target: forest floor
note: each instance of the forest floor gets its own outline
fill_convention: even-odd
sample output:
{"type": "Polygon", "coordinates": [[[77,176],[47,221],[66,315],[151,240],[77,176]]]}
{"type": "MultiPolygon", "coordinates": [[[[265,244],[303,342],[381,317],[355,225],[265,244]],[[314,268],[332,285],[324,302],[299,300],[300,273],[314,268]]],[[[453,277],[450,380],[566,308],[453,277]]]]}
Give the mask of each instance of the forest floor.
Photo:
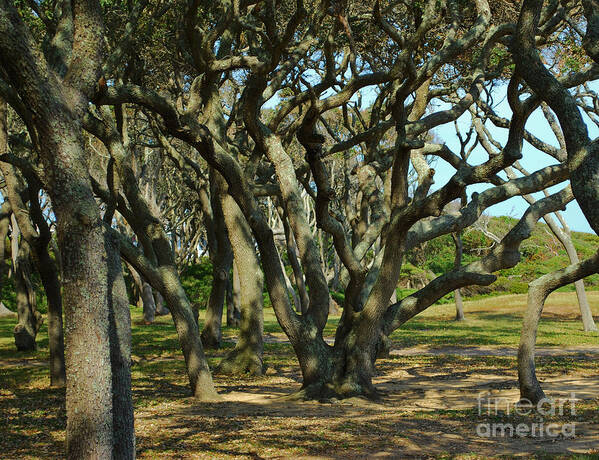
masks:
{"type": "MultiPolygon", "coordinates": [[[[138,458],[156,459],[195,458],[466,458],[517,457],[599,458],[599,334],[582,332],[574,293],[557,293],[551,296],[539,330],[537,373],[547,395],[564,404],[562,416],[557,405],[554,414],[519,415],[512,405],[519,398],[515,354],[526,296],[504,296],[465,303],[467,322],[452,322],[453,305],[434,306],[393,334],[394,346],[390,357],[378,361],[374,383],[383,396],[377,403],[361,399],[321,402],[291,402],[280,398],[300,389],[301,377],[291,346],[287,344],[270,310],[265,311],[266,346],[265,351],[266,375],[258,378],[214,376],[222,401],[202,404],[189,397],[184,365],[170,318],[164,316],[148,327],[142,324],[140,311],[133,309],[133,365],[132,370],[138,458]],[[536,436],[509,436],[510,426],[536,427],[536,436]],[[548,426],[551,434],[563,433],[556,437],[546,435],[548,426]],[[571,406],[571,394],[577,400],[571,406]]],[[[12,338],[13,318],[1,318],[0,323],[0,457],[4,459],[59,458],[64,449],[64,389],[48,389],[46,327],[39,334],[39,350],[32,353],[15,353],[12,338]]],[[[223,349],[207,353],[213,366],[233,347],[236,330],[225,328],[223,349]]],[[[588,293],[597,321],[599,317],[599,292],[588,293]]],[[[332,318],[326,332],[332,336],[337,318],[332,318]]]]}

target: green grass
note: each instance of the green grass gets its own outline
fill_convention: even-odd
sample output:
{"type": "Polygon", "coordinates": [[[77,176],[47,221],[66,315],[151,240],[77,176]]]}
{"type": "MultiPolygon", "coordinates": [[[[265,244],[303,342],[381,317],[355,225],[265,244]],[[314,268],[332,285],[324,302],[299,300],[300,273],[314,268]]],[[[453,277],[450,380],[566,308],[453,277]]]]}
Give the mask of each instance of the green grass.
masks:
{"type": "MultiPolygon", "coordinates": [[[[518,346],[526,295],[512,295],[465,302],[466,322],[454,322],[455,304],[434,305],[408,322],[392,334],[393,341],[400,347],[425,346],[518,346]]],[[[560,346],[599,345],[599,334],[584,332],[578,317],[575,293],[554,293],[547,300],[546,311],[540,322],[537,344],[541,346],[560,346]]],[[[158,317],[151,326],[142,325],[142,309],[131,306],[133,324],[132,339],[134,357],[151,357],[170,356],[178,347],[178,338],[170,316],[158,317]]],[[[17,318],[0,318],[0,359],[11,358],[47,360],[48,356],[47,324],[43,325],[38,335],[38,350],[33,352],[17,352],[14,348],[12,333],[17,318]]],[[[283,338],[283,334],[272,309],[266,308],[264,312],[264,332],[283,338]]],[[[223,318],[224,349],[233,345],[228,339],[237,334],[237,330],[226,326],[226,322],[223,318]]],[[[599,292],[588,292],[592,311],[599,321],[599,292]]],[[[334,316],[328,319],[324,336],[333,336],[340,317],[334,316]]],[[[200,327],[203,323],[204,311],[200,311],[200,327]]],[[[266,344],[274,349],[279,344],[266,344]]]]}
{"type": "MultiPolygon", "coordinates": [[[[402,347],[423,345],[446,346],[518,346],[526,301],[526,295],[510,295],[465,302],[464,307],[467,320],[463,322],[454,322],[455,304],[434,305],[404,325],[392,334],[392,339],[402,347]]],[[[599,345],[599,334],[583,331],[579,315],[576,294],[559,292],[551,295],[548,299],[540,322],[537,342],[538,346],[560,346],[599,345]]],[[[599,314],[599,292],[587,292],[592,311],[597,321],[599,314]]]]}

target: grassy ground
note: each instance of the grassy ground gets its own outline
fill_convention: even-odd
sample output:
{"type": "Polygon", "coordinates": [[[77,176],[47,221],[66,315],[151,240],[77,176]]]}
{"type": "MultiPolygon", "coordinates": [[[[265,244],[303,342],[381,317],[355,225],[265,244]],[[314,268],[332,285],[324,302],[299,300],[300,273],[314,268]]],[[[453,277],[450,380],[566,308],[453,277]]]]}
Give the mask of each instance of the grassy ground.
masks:
{"type": "MultiPolygon", "coordinates": [[[[277,398],[298,389],[302,381],[291,347],[285,342],[271,310],[265,310],[265,328],[269,342],[265,346],[265,361],[269,367],[266,376],[258,378],[214,377],[223,402],[202,405],[189,398],[184,366],[171,320],[164,316],[148,327],[142,324],[140,311],[133,309],[133,364],[132,371],[139,458],[344,458],[412,456],[442,458],[485,458],[522,452],[528,457],[599,458],[599,384],[597,354],[575,353],[538,358],[538,374],[546,390],[556,398],[573,390],[582,395],[575,414],[550,417],[544,422],[577,423],[577,439],[541,440],[530,438],[482,438],[476,435],[476,424],[490,420],[520,424],[532,420],[504,411],[490,417],[476,413],[476,397],[481,391],[516,400],[517,386],[514,357],[441,355],[392,356],[377,363],[376,385],[385,395],[380,402],[352,400],[335,403],[290,403],[277,398]]],[[[0,458],[58,458],[63,451],[65,419],[63,390],[49,389],[47,331],[44,325],[38,338],[39,350],[31,353],[16,353],[12,337],[13,318],[1,318],[0,323],[0,458]]],[[[453,305],[434,306],[393,334],[395,347],[436,346],[479,346],[496,347],[517,346],[525,295],[490,298],[465,304],[467,322],[453,322],[453,305]]],[[[583,332],[576,316],[575,296],[570,292],[551,295],[540,327],[538,344],[544,346],[599,346],[599,335],[583,332]]],[[[233,345],[230,340],[236,331],[224,328],[225,343],[222,350],[208,352],[210,364],[215,365],[233,345]]],[[[599,317],[599,293],[589,293],[594,314],[599,317]]],[[[332,318],[326,332],[331,336],[338,318],[332,318]]]]}

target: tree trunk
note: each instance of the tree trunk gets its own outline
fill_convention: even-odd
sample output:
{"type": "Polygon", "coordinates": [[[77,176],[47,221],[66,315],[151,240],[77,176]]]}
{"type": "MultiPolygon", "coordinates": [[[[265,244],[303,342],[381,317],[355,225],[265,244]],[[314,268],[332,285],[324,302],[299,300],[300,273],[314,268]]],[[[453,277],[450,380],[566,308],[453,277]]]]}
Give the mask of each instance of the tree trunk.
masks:
{"type": "Polygon", "coordinates": [[[465,319],[463,307],[463,303],[461,294],[460,289],[458,289],[454,291],[454,296],[456,308],[456,315],[455,320],[458,321],[464,321],[465,319]]]}
{"type": "Polygon", "coordinates": [[[152,288],[149,283],[144,281],[142,286],[142,290],[141,295],[143,303],[143,314],[145,324],[150,324],[154,321],[156,309],[155,301],[153,295],[152,288]]]}
{"type": "MultiPolygon", "coordinates": [[[[553,218],[549,215],[545,216],[544,219],[550,229],[558,239],[566,251],[571,264],[576,264],[580,261],[572,240],[570,230],[565,220],[561,214],[556,212],[555,214],[560,222],[561,228],[553,218]]],[[[579,279],[574,283],[576,291],[584,331],[598,331],[597,327],[594,321],[586,293],[583,280],[579,279]]],[[[529,201],[529,196],[526,196],[527,201],[529,201]]]]}
{"type": "Polygon", "coordinates": [[[35,338],[43,322],[42,315],[36,310],[36,298],[35,291],[31,282],[31,265],[30,263],[31,251],[29,244],[24,240],[19,241],[20,233],[16,220],[13,213],[12,220],[12,233],[11,237],[13,258],[13,270],[16,295],[16,301],[18,317],[18,322],[14,329],[14,339],[17,350],[22,351],[31,351],[37,348],[35,338]]]}
{"type": "Polygon", "coordinates": [[[130,203],[135,203],[135,212],[139,217],[128,223],[133,226],[144,252],[132,245],[129,239],[116,230],[112,230],[113,234],[119,238],[121,254],[154,288],[160,291],[169,307],[182,349],[186,364],[190,385],[194,396],[201,399],[216,399],[218,396],[215,390],[200,338],[197,322],[195,321],[191,305],[183,288],[177,271],[172,244],[165,233],[159,215],[153,213],[137,187],[137,181],[127,160],[129,158],[117,132],[107,134],[99,131],[98,136],[109,136],[102,139],[107,146],[118,168],[126,196],[130,203]]]}
{"type": "Polygon", "coordinates": [[[204,326],[201,333],[202,344],[206,348],[218,349],[220,345],[222,337],[222,317],[227,284],[228,282],[228,274],[225,268],[220,263],[214,267],[213,274],[212,287],[208,303],[206,307],[204,326]]]}
{"type": "Polygon", "coordinates": [[[337,337],[334,348],[325,343],[322,336],[301,341],[301,345],[294,347],[299,360],[303,378],[303,384],[300,391],[290,396],[290,399],[328,400],[332,398],[339,399],[361,396],[376,400],[380,396],[372,383],[372,377],[374,373],[374,360],[376,359],[378,336],[376,340],[363,340],[371,334],[362,335],[356,330],[351,330],[344,338],[337,337]]]}
{"type": "MultiPolygon", "coordinates": [[[[142,274],[151,284],[154,288],[160,291],[169,308],[178,336],[185,360],[191,389],[195,397],[206,400],[218,399],[213,383],[200,338],[198,326],[193,313],[192,307],[182,286],[176,267],[174,263],[165,263],[157,268],[135,247],[120,232],[113,230],[114,234],[119,237],[122,256],[142,274]]],[[[159,255],[166,261],[171,253],[166,240],[162,237],[160,246],[163,250],[159,255]]]]}
{"type": "Polygon", "coordinates": [[[113,458],[119,459],[135,458],[135,450],[134,421],[133,404],[131,390],[131,320],[128,297],[125,284],[117,241],[108,234],[106,244],[109,249],[107,262],[108,268],[108,295],[110,300],[109,321],[110,356],[112,375],[112,385],[113,446],[113,458]]]}
{"type": "Polygon", "coordinates": [[[98,2],[73,2],[73,62],[64,81],[57,77],[42,56],[28,28],[11,2],[3,2],[0,11],[0,56],[4,74],[23,102],[36,114],[29,134],[44,141],[39,144],[46,182],[56,220],[56,234],[62,260],[62,282],[65,311],[66,411],[67,418],[66,437],[67,459],[135,458],[135,452],[131,445],[118,445],[124,436],[135,437],[131,426],[128,433],[114,433],[113,394],[127,394],[131,389],[124,387],[125,379],[112,380],[109,313],[114,307],[114,298],[110,281],[122,279],[120,267],[115,272],[110,269],[110,261],[118,257],[118,251],[109,242],[91,186],[80,123],[99,78],[103,41],[102,11],[98,2]]]}
{"type": "Polygon", "coordinates": [[[241,374],[262,375],[263,371],[263,275],[250,229],[241,211],[232,197],[227,194],[221,197],[223,213],[235,259],[234,264],[239,275],[241,304],[241,319],[239,333],[239,339],[233,351],[226,356],[220,364],[219,371],[228,374],[241,374]]]}
{"type": "Polygon", "coordinates": [[[161,271],[164,288],[163,294],[166,302],[169,306],[182,348],[187,368],[191,388],[195,397],[204,400],[211,400],[218,399],[218,395],[215,390],[210,371],[204,354],[197,324],[193,317],[192,308],[184,290],[179,281],[178,274],[175,267],[163,267],[161,271]]]}
{"type": "Polygon", "coordinates": [[[7,199],[13,211],[13,216],[24,240],[28,243],[32,251],[33,260],[38,271],[45,291],[48,305],[48,331],[50,362],[50,385],[56,387],[63,387],[66,383],[63,324],[62,311],[62,297],[58,263],[50,257],[48,245],[52,238],[51,232],[40,207],[38,198],[39,186],[34,183],[29,183],[26,191],[13,165],[1,162],[0,167],[5,180],[7,199]],[[27,207],[22,196],[27,192],[29,203],[27,207]],[[35,222],[37,230],[33,227],[35,222]]]}
{"type": "Polygon", "coordinates": [[[546,297],[550,293],[545,291],[542,277],[532,282],[529,286],[527,307],[524,318],[523,323],[518,354],[518,374],[521,398],[528,400],[535,404],[545,397],[536,376],[534,358],[534,351],[536,340],[538,325],[546,297]]]}
{"type": "Polygon", "coordinates": [[[204,325],[201,336],[203,346],[207,348],[219,348],[222,336],[221,330],[223,309],[226,292],[233,256],[226,229],[220,198],[226,188],[226,183],[218,172],[212,170],[211,196],[213,219],[217,243],[216,253],[211,259],[213,266],[213,276],[212,287],[207,307],[204,325]]]}
{"type": "Polygon", "coordinates": [[[159,291],[155,290],[153,290],[155,304],[156,306],[156,315],[161,316],[170,314],[169,313],[169,311],[167,307],[164,302],[164,300],[162,296],[159,291]]]}
{"type": "Polygon", "coordinates": [[[140,273],[130,264],[126,263],[128,269],[134,282],[138,297],[137,301],[137,305],[142,307],[144,320],[145,324],[150,324],[154,321],[154,317],[156,312],[156,305],[151,286],[145,281],[140,273]]]}
{"type": "MultiPolygon", "coordinates": [[[[566,251],[571,264],[575,264],[579,262],[579,258],[571,237],[571,233],[566,221],[560,212],[554,212],[561,225],[561,228],[550,214],[544,215],[544,220],[552,232],[558,239],[566,251]]],[[[575,281],[575,285],[584,331],[597,331],[597,326],[595,325],[584,287],[584,281],[582,279],[575,281]]],[[[536,201],[532,195],[527,194],[522,197],[530,204],[534,204],[536,201]]],[[[509,179],[517,177],[512,169],[507,167],[506,172],[509,179]]],[[[521,165],[517,164],[514,166],[522,173],[528,175],[528,173],[521,165]]],[[[547,190],[544,195],[548,195],[547,190]]]]}
{"type": "Polygon", "coordinates": [[[287,247],[287,254],[294,274],[295,282],[299,295],[300,306],[296,304],[296,307],[302,314],[307,312],[309,305],[309,297],[306,289],[303,272],[299,260],[297,246],[289,225],[283,215],[282,219],[285,232],[287,247]]]}
{"type": "Polygon", "coordinates": [[[298,313],[302,313],[302,303],[299,296],[295,290],[286,272],[284,263],[281,257],[280,260],[280,264],[283,274],[288,294],[291,296],[293,304],[295,308],[298,313]]]}
{"type": "Polygon", "coordinates": [[[238,328],[240,324],[241,310],[240,302],[241,304],[240,280],[239,273],[235,263],[233,263],[232,272],[232,278],[228,284],[227,291],[227,326],[238,328]]]}
{"type": "Polygon", "coordinates": [[[63,324],[61,283],[58,277],[58,268],[55,261],[51,258],[46,245],[38,251],[38,269],[46,295],[48,306],[48,330],[50,361],[50,374],[51,386],[56,387],[63,387],[66,383],[65,357],[63,324]]]}
{"type": "MultiPolygon", "coordinates": [[[[12,210],[9,202],[6,199],[0,206],[0,293],[5,279],[9,272],[9,266],[6,261],[7,257],[6,244],[9,231],[12,210]]],[[[7,134],[0,131],[0,137],[7,134]]],[[[2,142],[0,139],[0,148],[2,148],[2,142]]],[[[2,115],[0,112],[0,118],[2,115]]]]}
{"type": "MultiPolygon", "coordinates": [[[[454,268],[458,269],[461,267],[463,251],[463,245],[460,233],[452,233],[452,238],[453,238],[456,250],[454,262],[454,268]]],[[[459,288],[454,291],[454,297],[456,308],[456,314],[455,321],[461,321],[465,320],[462,298],[461,293],[459,288]]]]}
{"type": "Polygon", "coordinates": [[[526,399],[536,404],[545,397],[544,393],[537,379],[535,369],[534,354],[538,325],[546,298],[550,293],[563,286],[596,272],[599,267],[599,252],[592,257],[584,261],[545,275],[532,282],[529,286],[527,310],[524,317],[518,354],[518,372],[521,398],[526,399]]]}
{"type": "MultiPolygon", "coordinates": [[[[584,331],[598,331],[597,327],[594,321],[586,293],[583,280],[579,279],[574,283],[576,291],[584,331]]],[[[579,262],[579,257],[572,241],[571,234],[568,227],[565,225],[565,221],[562,220],[562,230],[557,235],[567,252],[571,264],[575,264],[579,262]]]]}
{"type": "Polygon", "coordinates": [[[581,279],[574,283],[576,290],[583,327],[583,330],[589,332],[595,332],[598,330],[597,326],[594,321],[592,313],[585,290],[584,281],[581,279]]]}

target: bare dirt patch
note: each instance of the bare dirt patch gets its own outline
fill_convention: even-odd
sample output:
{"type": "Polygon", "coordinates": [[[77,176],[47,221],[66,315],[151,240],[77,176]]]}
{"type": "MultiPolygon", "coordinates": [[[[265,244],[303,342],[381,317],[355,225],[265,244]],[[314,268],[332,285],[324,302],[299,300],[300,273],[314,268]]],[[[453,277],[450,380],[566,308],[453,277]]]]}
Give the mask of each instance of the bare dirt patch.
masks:
{"type": "MultiPolygon", "coordinates": [[[[381,400],[376,402],[360,399],[320,402],[291,402],[281,398],[298,389],[298,375],[288,371],[281,371],[258,382],[219,388],[224,401],[207,404],[187,399],[138,410],[136,425],[140,458],[389,458],[453,456],[472,453],[483,458],[503,455],[529,457],[536,454],[567,454],[590,453],[599,447],[599,426],[597,416],[599,400],[599,376],[575,373],[564,375],[545,374],[542,383],[548,395],[555,398],[568,397],[573,391],[579,399],[576,415],[547,419],[546,423],[576,423],[576,437],[569,439],[562,438],[502,437],[488,438],[477,435],[476,426],[490,419],[484,414],[478,414],[478,397],[482,394],[515,402],[518,398],[516,375],[504,369],[483,368],[471,369],[453,363],[450,367],[416,363],[390,372],[387,368],[374,380],[382,395],[381,400]]],[[[508,423],[533,423],[534,417],[524,419],[501,413],[498,419],[508,423]]]]}

